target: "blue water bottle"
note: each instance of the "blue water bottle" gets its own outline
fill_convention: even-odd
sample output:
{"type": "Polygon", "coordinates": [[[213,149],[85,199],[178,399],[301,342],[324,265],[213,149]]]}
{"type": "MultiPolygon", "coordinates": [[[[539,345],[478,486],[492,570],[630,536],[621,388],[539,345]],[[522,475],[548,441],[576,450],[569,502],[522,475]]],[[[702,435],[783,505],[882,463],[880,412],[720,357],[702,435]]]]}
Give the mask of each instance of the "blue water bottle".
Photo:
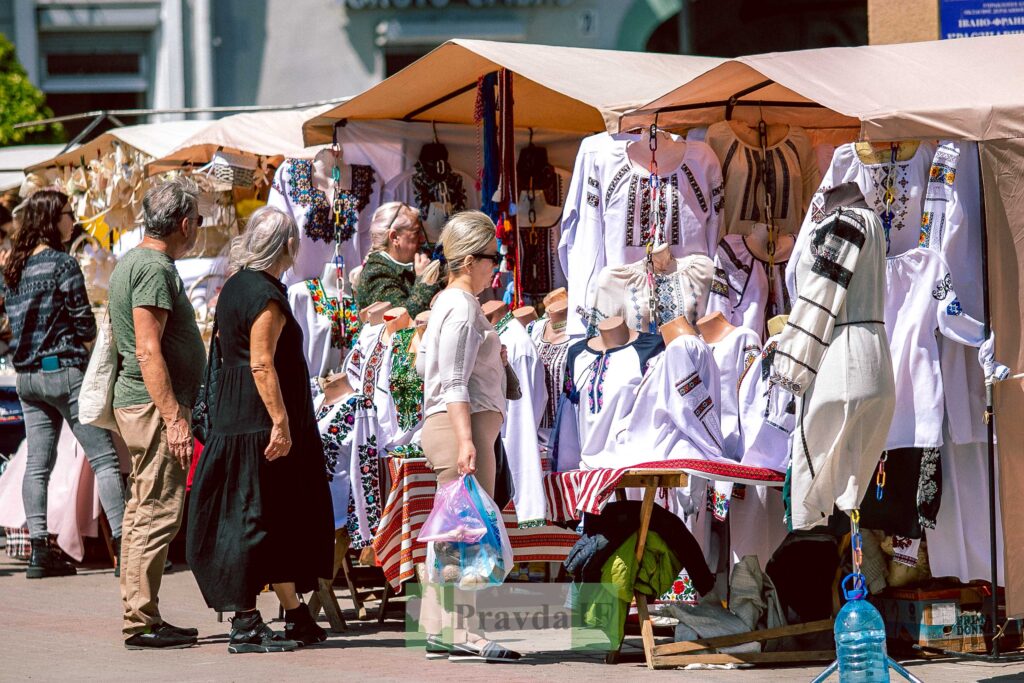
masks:
{"type": "Polygon", "coordinates": [[[836,617],[834,630],[840,683],[880,683],[889,681],[885,627],[882,617],[875,607],[865,599],[867,595],[864,578],[860,573],[848,575],[842,585],[847,601],[836,617]]]}

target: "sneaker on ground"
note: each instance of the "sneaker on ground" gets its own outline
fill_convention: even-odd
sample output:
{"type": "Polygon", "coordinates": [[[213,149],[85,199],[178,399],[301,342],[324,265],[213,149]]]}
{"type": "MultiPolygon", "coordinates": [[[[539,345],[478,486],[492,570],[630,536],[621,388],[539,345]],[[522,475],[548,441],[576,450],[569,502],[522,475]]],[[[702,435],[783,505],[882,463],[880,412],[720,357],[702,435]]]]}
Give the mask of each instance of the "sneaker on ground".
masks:
{"type": "Polygon", "coordinates": [[[174,626],[165,621],[158,626],[154,628],[154,632],[159,632],[166,631],[180,635],[194,638],[198,637],[199,633],[197,628],[186,628],[174,626]]]}
{"type": "Polygon", "coordinates": [[[137,633],[125,640],[124,645],[127,650],[163,650],[188,648],[196,645],[196,637],[181,634],[158,628],[157,630],[141,633],[137,633]]]}
{"type": "Polygon", "coordinates": [[[288,640],[277,634],[262,620],[261,616],[257,613],[255,617],[250,619],[239,617],[232,618],[232,627],[228,647],[228,652],[233,654],[244,653],[264,653],[293,651],[300,646],[296,641],[288,640]]]}
{"type": "Polygon", "coordinates": [[[453,645],[448,661],[465,662],[473,662],[477,661],[488,662],[512,662],[520,659],[522,655],[492,641],[485,641],[482,645],[466,643],[457,644],[453,645]]]}
{"type": "Polygon", "coordinates": [[[312,617],[307,606],[302,604],[295,613],[294,621],[288,620],[285,627],[285,639],[295,641],[300,646],[307,646],[322,642],[327,639],[327,633],[312,617]]]}

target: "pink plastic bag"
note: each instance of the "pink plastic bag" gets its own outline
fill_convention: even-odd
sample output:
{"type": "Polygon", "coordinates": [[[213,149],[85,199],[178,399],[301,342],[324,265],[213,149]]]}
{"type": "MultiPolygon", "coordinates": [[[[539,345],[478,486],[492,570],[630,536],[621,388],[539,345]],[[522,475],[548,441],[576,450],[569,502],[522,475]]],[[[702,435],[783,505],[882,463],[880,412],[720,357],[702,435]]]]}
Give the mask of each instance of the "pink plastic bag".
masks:
{"type": "Polygon", "coordinates": [[[482,517],[466,486],[465,475],[455,480],[437,488],[431,513],[421,528],[418,538],[419,542],[450,542],[473,543],[479,542],[488,531],[486,522],[482,517]]]}

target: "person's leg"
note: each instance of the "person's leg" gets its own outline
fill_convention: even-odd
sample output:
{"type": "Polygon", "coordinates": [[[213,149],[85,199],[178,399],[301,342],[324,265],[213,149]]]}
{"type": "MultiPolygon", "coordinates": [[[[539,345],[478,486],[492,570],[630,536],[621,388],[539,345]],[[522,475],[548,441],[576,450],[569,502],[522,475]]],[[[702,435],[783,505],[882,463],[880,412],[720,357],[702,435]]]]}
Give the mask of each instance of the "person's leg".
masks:
{"type": "Polygon", "coordinates": [[[132,455],[132,473],[130,479],[130,500],[125,513],[122,544],[122,567],[121,578],[124,619],[123,632],[126,639],[135,634],[148,631],[162,623],[158,605],[158,595],[169,545],[181,525],[187,472],[170,453],[167,444],[165,427],[154,403],[116,409],[115,414],[120,432],[132,455]]]}
{"type": "Polygon", "coordinates": [[[282,606],[287,610],[294,609],[300,605],[296,591],[295,583],[274,583],[273,588],[282,606]]]}
{"type": "MultiPolygon", "coordinates": [[[[458,478],[457,463],[458,456],[455,437],[447,413],[438,413],[427,418],[421,433],[421,445],[431,468],[436,474],[438,487],[458,478]]],[[[420,626],[428,636],[444,636],[444,640],[457,641],[456,634],[444,632],[452,630],[452,615],[442,608],[444,587],[428,579],[428,569],[424,567],[420,577],[422,589],[420,616],[420,626]]]]}
{"type": "Polygon", "coordinates": [[[77,440],[81,445],[93,471],[101,504],[111,529],[111,534],[116,540],[121,538],[125,503],[118,458],[110,432],[101,428],[81,423],[78,418],[78,400],[83,374],[80,370],[73,368],[67,369],[69,389],[64,402],[58,405],[62,415],[69,423],[77,440]]]}
{"type": "Polygon", "coordinates": [[[45,401],[45,392],[36,373],[28,373],[17,376],[17,388],[23,410],[27,447],[26,465],[22,488],[23,501],[30,538],[48,539],[47,517],[48,486],[51,473],[56,461],[58,436],[62,425],[61,412],[45,401]]]}

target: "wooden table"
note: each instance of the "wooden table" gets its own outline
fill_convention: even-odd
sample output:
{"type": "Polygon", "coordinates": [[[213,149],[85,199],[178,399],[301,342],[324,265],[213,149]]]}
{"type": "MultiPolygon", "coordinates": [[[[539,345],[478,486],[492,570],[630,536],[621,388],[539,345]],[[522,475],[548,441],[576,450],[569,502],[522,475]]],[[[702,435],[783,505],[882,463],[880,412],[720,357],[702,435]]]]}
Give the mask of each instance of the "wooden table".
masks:
{"type": "MultiPolygon", "coordinates": [[[[648,608],[648,596],[634,590],[645,658],[648,668],[653,669],[673,668],[690,664],[829,662],[835,660],[835,651],[761,652],[727,654],[710,651],[716,648],[830,630],[834,627],[832,619],[694,641],[676,642],[658,646],[654,639],[654,628],[648,608]]],[[[663,488],[684,487],[688,482],[688,472],[682,469],[629,469],[615,486],[617,500],[625,500],[625,488],[644,488],[636,547],[636,562],[640,566],[645,548],[657,490],[663,488]]],[[[613,664],[619,660],[621,644],[607,654],[606,663],[613,664]]]]}

